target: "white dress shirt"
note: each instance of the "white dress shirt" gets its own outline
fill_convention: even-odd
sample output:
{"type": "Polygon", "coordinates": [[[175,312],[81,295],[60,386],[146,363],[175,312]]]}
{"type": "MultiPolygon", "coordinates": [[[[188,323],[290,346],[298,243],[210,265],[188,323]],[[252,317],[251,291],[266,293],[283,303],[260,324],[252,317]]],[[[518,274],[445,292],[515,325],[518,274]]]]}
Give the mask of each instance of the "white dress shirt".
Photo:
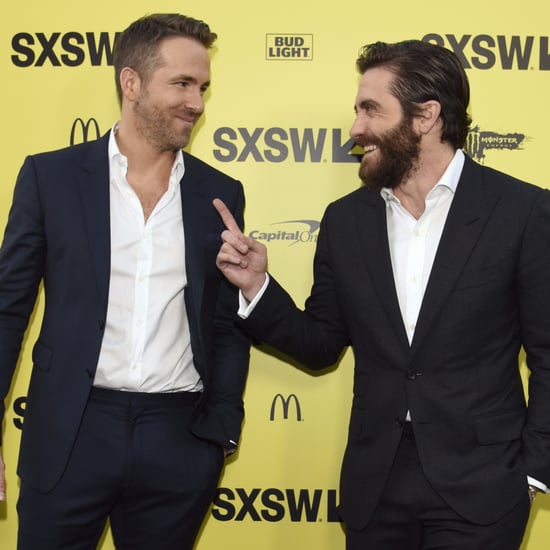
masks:
{"type": "Polygon", "coordinates": [[[180,183],[185,170],[182,152],[178,152],[170,176],[168,187],[146,222],[139,198],[126,179],[128,160],[121,154],[115,139],[116,125],[111,132],[109,144],[111,264],[108,305],[105,330],[93,385],[100,387],[126,391],[153,392],[199,391],[203,388],[200,377],[193,364],[189,325],[184,302],[184,289],[187,283],[185,264],[185,250],[180,183]]]}
{"type": "Polygon", "coordinates": [[[458,150],[440,179],[427,195],[425,201],[425,209],[418,220],[404,208],[391,189],[385,188],[381,190],[381,195],[386,204],[387,231],[395,284],[402,316],[409,341],[411,344],[423,298],[443,229],[458,183],[464,163],[464,153],[458,150]]]}

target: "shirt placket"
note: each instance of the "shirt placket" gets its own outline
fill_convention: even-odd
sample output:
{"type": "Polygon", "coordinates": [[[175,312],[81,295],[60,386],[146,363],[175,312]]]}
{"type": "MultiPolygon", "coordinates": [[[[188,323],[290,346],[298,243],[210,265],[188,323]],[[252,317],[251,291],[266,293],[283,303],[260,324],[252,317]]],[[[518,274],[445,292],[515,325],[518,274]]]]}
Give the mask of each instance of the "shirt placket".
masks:
{"type": "MultiPolygon", "coordinates": [[[[138,246],[138,250],[134,283],[134,306],[132,318],[132,358],[129,375],[130,380],[135,384],[143,379],[143,360],[146,338],[147,323],[150,293],[149,283],[152,265],[153,243],[153,217],[150,217],[146,223],[141,222],[141,235],[138,246]]],[[[143,220],[143,213],[139,204],[141,220],[143,220]]]]}
{"type": "Polygon", "coordinates": [[[406,266],[406,294],[407,298],[406,311],[406,323],[409,342],[411,342],[413,337],[423,297],[423,274],[426,255],[426,239],[428,226],[427,217],[423,216],[417,221],[413,227],[410,235],[406,266]]]}

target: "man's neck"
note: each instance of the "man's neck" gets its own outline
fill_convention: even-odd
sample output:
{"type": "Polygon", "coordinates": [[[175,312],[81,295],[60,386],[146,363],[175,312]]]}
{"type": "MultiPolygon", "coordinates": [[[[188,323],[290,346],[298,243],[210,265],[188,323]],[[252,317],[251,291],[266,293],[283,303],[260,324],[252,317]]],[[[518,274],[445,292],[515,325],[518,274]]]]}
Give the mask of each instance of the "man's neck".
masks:
{"type": "Polygon", "coordinates": [[[410,173],[406,180],[393,189],[394,193],[401,203],[403,207],[417,219],[422,215],[425,209],[425,200],[427,195],[431,191],[441,178],[455,155],[455,151],[453,147],[448,144],[440,144],[440,146],[428,151],[422,151],[415,169],[410,173]]]}
{"type": "Polygon", "coordinates": [[[176,152],[172,151],[161,151],[153,146],[133,128],[129,128],[121,122],[118,127],[115,137],[118,147],[122,155],[126,156],[128,163],[128,171],[134,174],[141,174],[146,179],[151,179],[151,176],[161,177],[162,180],[167,180],[171,172],[176,156],[176,152]]]}

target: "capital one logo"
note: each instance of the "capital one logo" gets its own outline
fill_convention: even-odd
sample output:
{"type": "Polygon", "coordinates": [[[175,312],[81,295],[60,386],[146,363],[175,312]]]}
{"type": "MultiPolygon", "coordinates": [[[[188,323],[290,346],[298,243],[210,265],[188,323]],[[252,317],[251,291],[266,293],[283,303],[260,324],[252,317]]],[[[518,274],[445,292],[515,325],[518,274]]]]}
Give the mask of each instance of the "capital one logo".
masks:
{"type": "Polygon", "coordinates": [[[72,124],[70,135],[70,146],[74,145],[78,143],[84,143],[96,140],[101,136],[99,125],[95,118],[90,118],[85,122],[82,118],[78,117],[72,124]]]}
{"type": "Polygon", "coordinates": [[[293,408],[295,412],[295,417],[297,421],[302,421],[302,417],[300,404],[298,398],[294,393],[290,394],[285,398],[281,393],[277,393],[274,397],[272,401],[270,412],[270,421],[274,421],[277,415],[275,411],[279,410],[278,404],[280,403],[280,409],[282,414],[282,418],[286,421],[289,417],[289,412],[291,403],[293,404],[293,408]]]}

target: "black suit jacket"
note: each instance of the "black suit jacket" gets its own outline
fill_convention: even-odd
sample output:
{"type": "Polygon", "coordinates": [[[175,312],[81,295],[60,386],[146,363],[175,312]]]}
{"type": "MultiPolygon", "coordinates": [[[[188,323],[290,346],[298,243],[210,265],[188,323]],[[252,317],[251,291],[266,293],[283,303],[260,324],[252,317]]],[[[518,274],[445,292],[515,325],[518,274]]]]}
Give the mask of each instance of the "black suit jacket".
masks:
{"type": "Polygon", "coordinates": [[[550,486],[550,193],[478,164],[467,158],[440,242],[422,304],[412,344],[408,343],[395,289],[387,235],[385,204],[379,193],[362,188],[330,205],[322,220],[314,263],[314,284],[303,313],[274,279],[244,326],[255,337],[273,345],[314,370],[335,363],[346,345],[352,345],[355,359],[354,390],[348,441],[341,472],[341,512],[343,521],[356,528],[365,526],[375,509],[394,458],[407,409],[411,411],[416,441],[424,472],[432,485],[454,510],[474,523],[487,524],[500,518],[527,494],[527,474],[550,486]],[[518,365],[518,355],[523,344],[530,370],[529,405],[527,410],[518,365]]]}
{"type": "MultiPolygon", "coordinates": [[[[33,364],[22,434],[18,472],[21,478],[39,490],[47,491],[53,487],[62,474],[75,438],[95,374],[106,318],[110,272],[110,227],[108,139],[108,134],[98,141],[27,158],[18,177],[0,256],[0,404],[8,391],[22,341],[41,281],[45,292],[45,309],[39,337],[33,349],[33,364]]],[[[238,442],[243,415],[242,395],[248,367],[249,343],[232,319],[237,300],[236,289],[230,286],[216,268],[215,261],[224,227],[211,201],[217,196],[227,203],[241,225],[243,220],[244,195],[241,184],[184,152],[185,172],[181,184],[188,284],[185,290],[185,303],[190,326],[194,363],[204,383],[204,392],[194,412],[191,428],[196,435],[230,449],[238,442]]]]}

